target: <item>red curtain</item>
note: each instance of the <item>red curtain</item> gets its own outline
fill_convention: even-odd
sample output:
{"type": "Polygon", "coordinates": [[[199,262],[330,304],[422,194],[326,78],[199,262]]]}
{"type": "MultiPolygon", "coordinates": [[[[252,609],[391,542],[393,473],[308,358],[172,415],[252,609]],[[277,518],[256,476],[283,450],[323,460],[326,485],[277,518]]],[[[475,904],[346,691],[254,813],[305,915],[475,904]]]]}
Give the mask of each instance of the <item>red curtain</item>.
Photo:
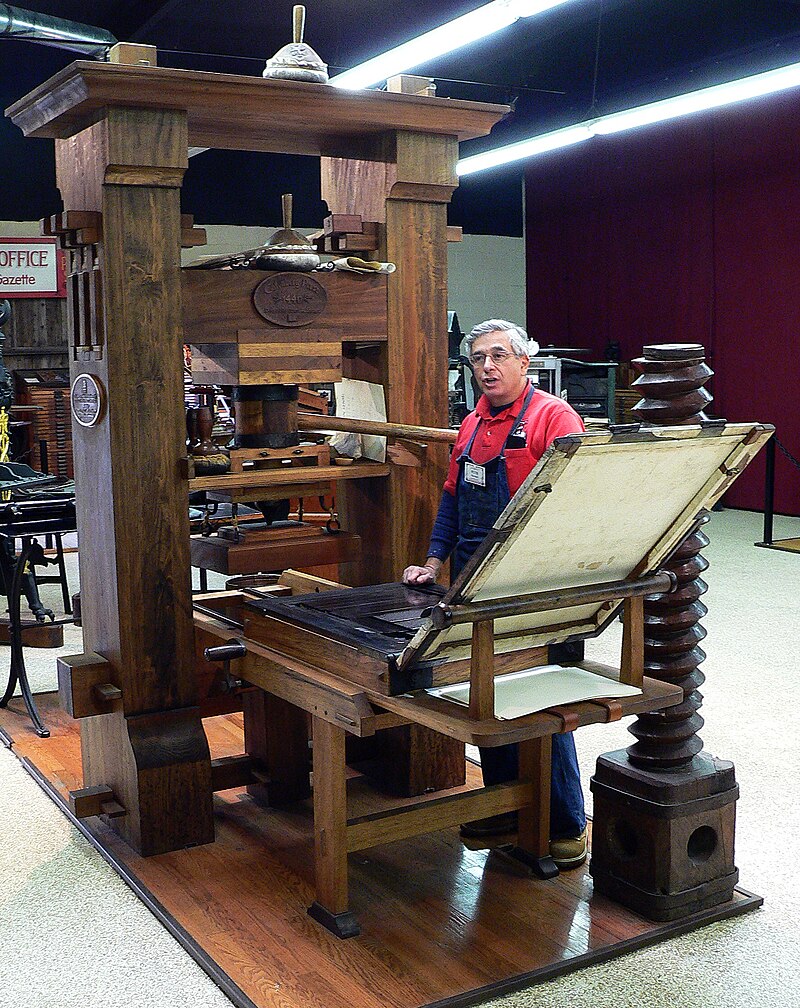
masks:
{"type": "MultiPolygon", "coordinates": [[[[620,344],[622,361],[637,357],[649,343],[695,342],[703,344],[715,376],[708,387],[715,398],[708,412],[732,421],[756,420],[775,424],[779,441],[800,459],[800,364],[797,353],[800,305],[800,96],[791,93],[688,119],[589,142],[535,161],[526,174],[526,209],[528,329],[540,343],[591,348],[594,359],[602,359],[610,341],[620,344]]],[[[779,452],[776,473],[776,511],[800,515],[800,471],[779,452]]],[[[763,453],[726,497],[728,505],[757,509],[763,506],[763,453]]]]}

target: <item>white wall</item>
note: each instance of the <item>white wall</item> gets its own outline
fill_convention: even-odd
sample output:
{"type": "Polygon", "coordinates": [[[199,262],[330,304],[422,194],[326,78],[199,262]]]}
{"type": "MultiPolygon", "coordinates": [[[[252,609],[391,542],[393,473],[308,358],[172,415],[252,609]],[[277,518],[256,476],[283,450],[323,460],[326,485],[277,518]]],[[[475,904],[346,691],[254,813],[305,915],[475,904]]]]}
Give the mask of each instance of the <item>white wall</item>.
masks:
{"type": "Polygon", "coordinates": [[[490,318],[501,318],[517,323],[524,328],[526,320],[524,238],[465,234],[462,242],[448,243],[448,308],[456,312],[462,331],[466,333],[475,325],[490,318]]]}
{"type": "Polygon", "coordinates": [[[21,237],[39,237],[41,232],[39,222],[0,221],[0,237],[12,238],[21,237]]]}

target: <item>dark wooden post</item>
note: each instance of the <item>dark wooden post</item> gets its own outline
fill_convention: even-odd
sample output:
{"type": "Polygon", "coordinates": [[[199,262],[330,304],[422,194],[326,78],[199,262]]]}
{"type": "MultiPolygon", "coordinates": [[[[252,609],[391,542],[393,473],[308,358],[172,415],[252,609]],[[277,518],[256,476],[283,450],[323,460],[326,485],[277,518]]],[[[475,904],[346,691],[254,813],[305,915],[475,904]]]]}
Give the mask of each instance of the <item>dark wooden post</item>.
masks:
{"type": "MultiPolygon", "coordinates": [[[[701,599],[708,588],[700,576],[709,565],[700,552],[709,541],[700,527],[682,542],[665,567],[676,575],[679,587],[673,594],[650,596],[645,601],[644,675],[682,686],[684,702],[668,710],[640,715],[629,729],[637,740],[630,748],[600,756],[592,783],[595,799],[591,870],[596,889],[656,920],[672,920],[731,899],[739,875],[733,863],[735,804],[738,794],[733,765],[702,751],[699,687],[705,678],[699,667],[706,656],[699,644],[707,634],[699,621],[708,612],[701,599]]],[[[697,424],[707,419],[703,410],[712,398],[704,387],[713,373],[705,363],[703,347],[695,343],[644,347],[644,356],[633,362],[642,373],[634,384],[644,395],[634,410],[643,422],[652,425],[697,424]]]]}
{"type": "Polygon", "coordinates": [[[73,424],[84,642],[87,651],[102,655],[110,664],[122,698],[115,712],[82,719],[81,732],[85,786],[107,786],[126,813],[109,821],[133,847],[146,856],[214,840],[209,750],[197,706],[191,602],[187,485],[179,470],[179,460],[185,453],[181,345],[180,234],[179,191],[187,160],[187,116],[183,111],[110,108],[100,122],[56,144],[57,180],[67,209],[102,212],[103,240],[91,257],[100,263],[99,282],[70,304],[71,377],[97,389],[98,413],[91,425],[73,424]]]}
{"type": "MultiPolygon", "coordinates": [[[[455,171],[459,145],[453,137],[398,131],[385,139],[385,163],[322,158],[322,194],[332,213],[355,213],[382,223],[380,254],[398,266],[388,288],[388,343],[344,359],[344,375],[384,384],[388,418],[390,422],[443,428],[447,426],[447,206],[458,183],[455,171]]],[[[446,444],[429,442],[421,467],[394,466],[389,480],[349,481],[336,489],[350,527],[370,527],[381,546],[363,559],[358,570],[344,570],[342,580],[352,585],[397,580],[408,563],[425,554],[446,473],[448,453],[446,444]]]]}
{"type": "MultiPolygon", "coordinates": [[[[453,137],[398,131],[385,139],[385,163],[323,158],[322,163],[322,193],[332,213],[355,213],[382,223],[382,246],[378,254],[399,266],[388,287],[388,342],[375,351],[344,359],[344,375],[384,384],[388,417],[390,422],[439,427],[447,427],[447,264],[446,209],[457,184],[455,169],[459,145],[453,137]]],[[[337,486],[337,501],[349,527],[371,529],[372,541],[382,548],[369,551],[356,571],[345,569],[342,579],[352,584],[397,580],[406,565],[425,555],[446,472],[448,453],[446,444],[429,442],[420,468],[394,466],[388,480],[348,481],[337,486]]],[[[413,724],[382,732],[379,739],[350,741],[351,751],[358,749],[381,786],[407,795],[454,786],[465,782],[464,745],[413,724]]]]}

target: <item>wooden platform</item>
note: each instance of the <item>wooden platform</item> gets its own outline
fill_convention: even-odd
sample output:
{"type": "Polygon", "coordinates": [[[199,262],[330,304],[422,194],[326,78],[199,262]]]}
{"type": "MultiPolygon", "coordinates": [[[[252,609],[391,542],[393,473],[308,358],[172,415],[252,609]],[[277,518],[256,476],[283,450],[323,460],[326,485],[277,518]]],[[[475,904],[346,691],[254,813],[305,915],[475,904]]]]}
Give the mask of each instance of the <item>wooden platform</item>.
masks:
{"type": "MultiPolygon", "coordinates": [[[[740,889],[730,903],[677,923],[657,926],[592,892],[592,881],[585,867],[548,882],[522,876],[497,855],[465,847],[454,829],[373,849],[350,856],[351,904],[362,925],[362,935],[342,942],[305,914],[313,896],[310,803],[281,812],[265,812],[242,791],[230,790],[215,796],[216,843],[142,859],[96,818],[75,823],[190,954],[237,1006],[304,1008],[312,1003],[330,1008],[409,1008],[473,1004],[758,907],[763,900],[740,889]]],[[[0,732],[25,767],[69,817],[66,792],[82,785],[78,726],[59,709],[54,693],[36,697],[52,736],[38,739],[17,697],[9,710],[0,710],[0,732]]],[[[230,715],[204,721],[214,758],[242,751],[241,717],[230,715]]],[[[356,814],[374,808],[374,795],[355,774],[348,786],[348,801],[356,814]]],[[[469,787],[477,785],[477,769],[471,768],[469,787]]],[[[383,806],[404,802],[383,797],[383,806]]]]}
{"type": "Polygon", "coordinates": [[[769,542],[758,542],[754,544],[755,546],[794,553],[800,553],[800,537],[786,538],[769,542]]]}

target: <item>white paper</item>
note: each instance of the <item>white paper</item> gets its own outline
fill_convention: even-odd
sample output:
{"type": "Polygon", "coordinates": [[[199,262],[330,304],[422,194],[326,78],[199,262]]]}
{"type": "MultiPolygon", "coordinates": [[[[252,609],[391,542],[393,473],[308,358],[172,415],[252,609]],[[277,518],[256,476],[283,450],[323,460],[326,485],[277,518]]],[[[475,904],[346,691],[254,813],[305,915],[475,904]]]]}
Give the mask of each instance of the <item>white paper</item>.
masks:
{"type": "MultiPolygon", "coordinates": [[[[556,665],[548,665],[495,677],[495,716],[500,719],[508,720],[556,706],[601,697],[616,697],[641,695],[643,690],[576,667],[564,667],[556,665]]],[[[429,689],[427,693],[465,705],[469,704],[469,682],[429,689]]]]}
{"type": "MultiPolygon", "coordinates": [[[[336,405],[336,416],[346,418],[387,422],[384,390],[383,386],[358,380],[344,378],[335,385],[336,405]]],[[[386,438],[372,435],[361,435],[363,457],[378,462],[384,462],[386,458],[386,438]]]]}

